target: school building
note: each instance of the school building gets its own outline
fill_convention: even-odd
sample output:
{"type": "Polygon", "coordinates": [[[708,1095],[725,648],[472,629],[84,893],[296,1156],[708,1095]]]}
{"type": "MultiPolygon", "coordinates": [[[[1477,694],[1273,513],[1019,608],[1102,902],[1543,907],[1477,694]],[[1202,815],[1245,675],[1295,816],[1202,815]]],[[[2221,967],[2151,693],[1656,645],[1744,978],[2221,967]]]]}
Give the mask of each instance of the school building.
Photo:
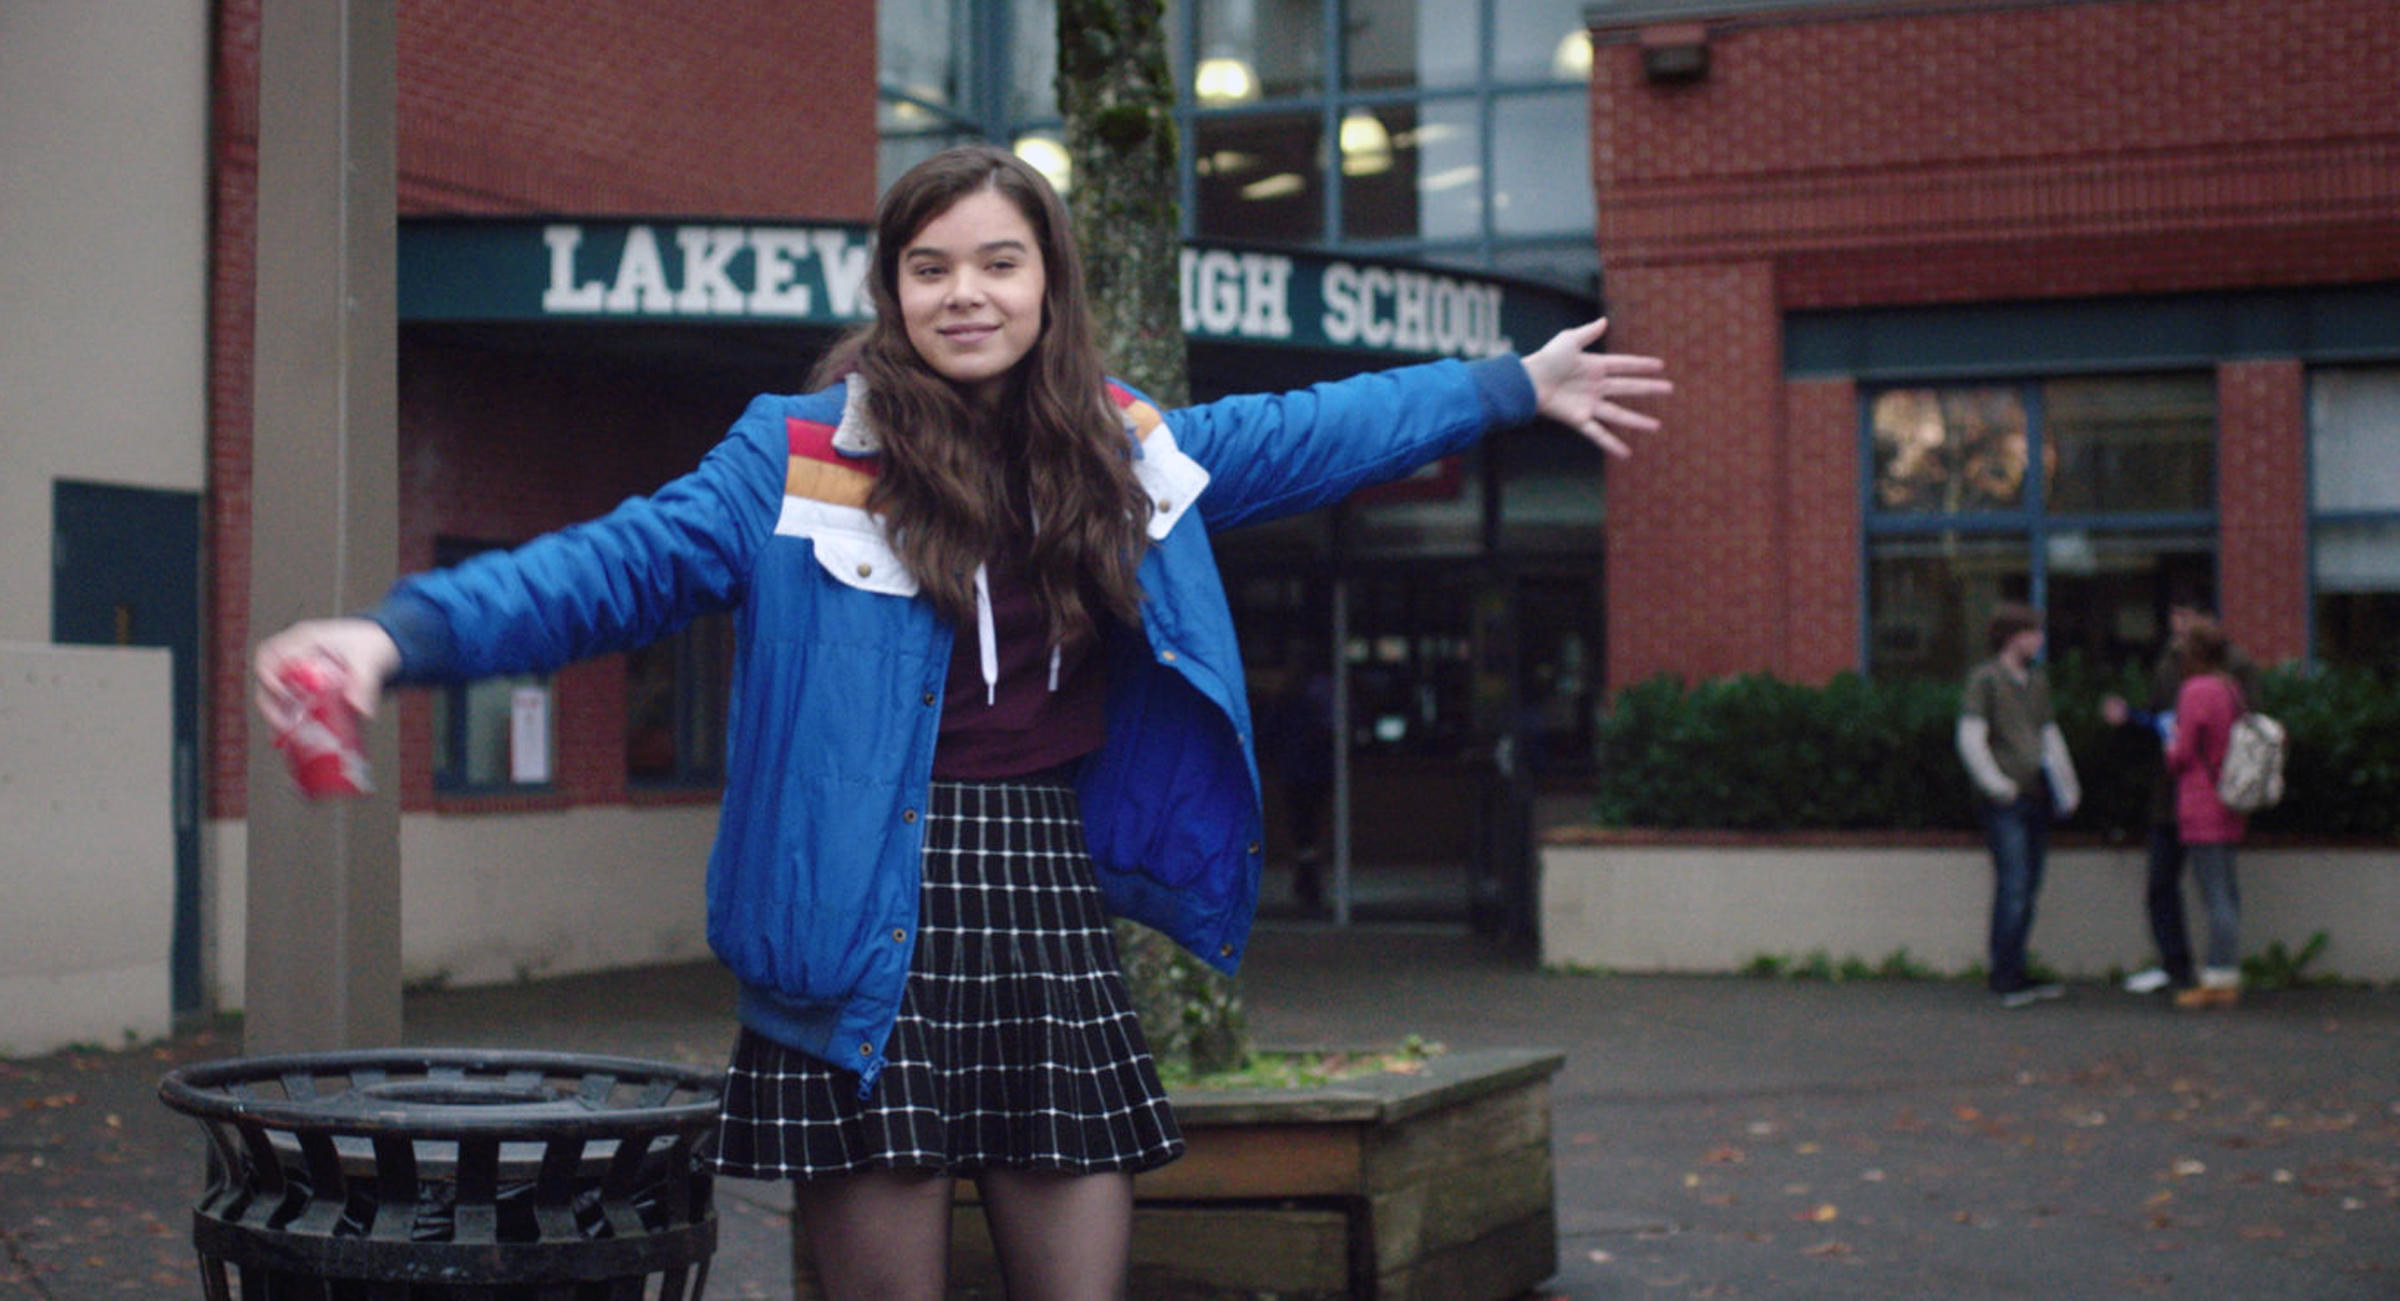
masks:
{"type": "MultiPolygon", "coordinates": [[[[1957,674],[1979,653],[1983,614],[2009,597],[2046,607],[2056,649],[2122,661],[2154,647],[2170,599],[2211,599],[2258,657],[2395,664],[2400,608],[2400,40],[2387,0],[1616,0],[1171,0],[1185,306],[1195,396],[1304,384],[1389,364],[1528,348],[1604,305],[1614,347],[1668,357],[1680,389],[1632,461],[1613,464],[1556,429],[1524,429],[1335,509],[1217,539],[1262,714],[1329,676],[1346,813],[1322,830],[1342,872],[1336,915],[1460,920],[1506,936],[1528,927],[1527,809],[1573,809],[1607,690],[1657,674],[1957,674]]],[[[0,12],[0,579],[0,816],[56,834],[0,853],[3,1004],[37,996],[142,1030],[177,1012],[242,1003],[248,802],[289,793],[248,790],[250,601],[260,0],[38,0],[0,12]]],[[[699,17],[637,0],[395,0],[400,568],[432,566],[599,513],[692,465],[756,391],[791,390],[862,308],[867,226],[881,181],[953,140],[999,139],[1049,169],[1060,163],[1049,0],[727,0],[699,17]]],[[[529,679],[402,695],[378,724],[397,729],[406,975],[463,983],[704,956],[699,889],[718,791],[726,628],[705,619],[660,645],[529,679]]],[[[1292,833],[1275,817],[1274,908],[1292,833]]]]}

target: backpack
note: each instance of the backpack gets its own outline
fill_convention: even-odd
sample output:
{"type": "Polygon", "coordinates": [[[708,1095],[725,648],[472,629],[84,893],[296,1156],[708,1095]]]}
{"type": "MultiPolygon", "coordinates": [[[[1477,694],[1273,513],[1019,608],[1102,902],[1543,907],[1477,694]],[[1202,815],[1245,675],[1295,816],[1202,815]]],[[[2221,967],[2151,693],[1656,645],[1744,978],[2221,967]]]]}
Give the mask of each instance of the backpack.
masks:
{"type": "Polygon", "coordinates": [[[2247,709],[2231,725],[2225,757],[2216,783],[2219,799],[2233,812],[2250,815],[2279,803],[2285,791],[2284,769],[2287,747],[2286,731],[2275,718],[2247,709]]]}

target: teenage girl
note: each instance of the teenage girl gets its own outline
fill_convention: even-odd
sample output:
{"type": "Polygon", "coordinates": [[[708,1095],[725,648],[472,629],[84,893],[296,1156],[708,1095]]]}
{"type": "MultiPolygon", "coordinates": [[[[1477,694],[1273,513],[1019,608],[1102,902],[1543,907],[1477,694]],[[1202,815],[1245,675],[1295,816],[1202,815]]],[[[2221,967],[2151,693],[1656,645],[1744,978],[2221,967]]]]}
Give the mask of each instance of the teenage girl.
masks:
{"type": "Polygon", "coordinates": [[[1621,402],[1670,392],[1657,359],[1589,352],[1605,321],[1564,332],[1530,355],[1407,367],[1281,395],[1236,397],[1167,414],[1105,376],[1065,210],[1042,177],[1003,149],[969,145],[933,156],[898,180],[879,204],[871,290],[876,316],[828,357],[813,394],[759,397],[695,471],[599,519],[402,583],[364,617],[304,622],[264,640],[254,657],[260,709],[273,722],[294,707],[277,683],[295,658],[332,660],[367,713],[386,687],[536,671],[649,642],[703,612],[732,609],[738,630],[723,809],[708,876],[709,940],[742,986],[717,1167],[731,1177],[788,1179],[823,1283],[834,1298],[942,1296],[954,1179],[979,1182],[1011,1296],[1114,1297],[1124,1288],[1135,1173],[1174,1159],[1183,1146],[1122,983],[1109,914],[1151,924],[1228,972],[1239,962],[1258,892],[1263,834],[1241,660],[1207,537],[1213,531],[1328,504],[1540,414],[1623,456],[1622,434],[1658,425],[1621,402]]]}

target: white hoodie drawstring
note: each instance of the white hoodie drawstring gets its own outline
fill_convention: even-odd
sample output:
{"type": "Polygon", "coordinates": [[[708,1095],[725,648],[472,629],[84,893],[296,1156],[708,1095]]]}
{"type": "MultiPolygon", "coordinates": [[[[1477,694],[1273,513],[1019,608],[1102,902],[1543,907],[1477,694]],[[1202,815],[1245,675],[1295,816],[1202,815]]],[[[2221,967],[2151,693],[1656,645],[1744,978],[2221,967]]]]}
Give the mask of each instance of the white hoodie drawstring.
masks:
{"type": "MultiPolygon", "coordinates": [[[[987,694],[987,707],[996,704],[996,687],[998,676],[998,663],[995,622],[989,590],[988,568],[979,563],[974,575],[980,667],[987,694]]],[[[1062,660],[1061,647],[1054,641],[1049,658],[1048,690],[1054,694],[1059,690],[1062,660]]]]}
{"type": "Polygon", "coordinates": [[[996,704],[996,687],[998,676],[998,663],[995,622],[989,590],[987,567],[979,562],[973,578],[976,593],[978,634],[981,673],[987,692],[987,707],[996,704]]]}

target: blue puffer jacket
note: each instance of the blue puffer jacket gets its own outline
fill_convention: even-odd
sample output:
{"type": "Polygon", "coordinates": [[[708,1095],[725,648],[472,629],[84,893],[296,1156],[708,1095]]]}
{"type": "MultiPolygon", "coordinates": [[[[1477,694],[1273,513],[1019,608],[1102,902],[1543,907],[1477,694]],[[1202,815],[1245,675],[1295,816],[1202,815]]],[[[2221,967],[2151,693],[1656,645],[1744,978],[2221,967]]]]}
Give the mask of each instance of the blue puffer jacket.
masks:
{"type": "MultiPolygon", "coordinates": [[[[427,683],[542,670],[652,641],[705,611],[736,610],[737,646],[722,816],[708,872],[708,938],[742,984],[741,1021],[774,1040],[860,1072],[862,1093],[880,1071],[914,943],[922,823],[952,639],[863,507],[867,478],[851,459],[875,454],[849,385],[806,396],[760,396],[695,471],[596,520],[400,583],[372,616],[392,633],[402,652],[401,682],[427,683]]],[[[1088,844],[1109,903],[1229,972],[1240,962],[1258,894],[1263,827],[1241,659],[1208,533],[1318,507],[1464,447],[1486,431],[1532,418],[1534,391],[1517,357],[1384,371],[1282,395],[1236,397],[1160,415],[1136,394],[1118,393],[1155,513],[1139,577],[1145,596],[1142,636],[1119,637],[1111,668],[1107,743],[1084,763],[1079,783],[1088,844]]]]}

